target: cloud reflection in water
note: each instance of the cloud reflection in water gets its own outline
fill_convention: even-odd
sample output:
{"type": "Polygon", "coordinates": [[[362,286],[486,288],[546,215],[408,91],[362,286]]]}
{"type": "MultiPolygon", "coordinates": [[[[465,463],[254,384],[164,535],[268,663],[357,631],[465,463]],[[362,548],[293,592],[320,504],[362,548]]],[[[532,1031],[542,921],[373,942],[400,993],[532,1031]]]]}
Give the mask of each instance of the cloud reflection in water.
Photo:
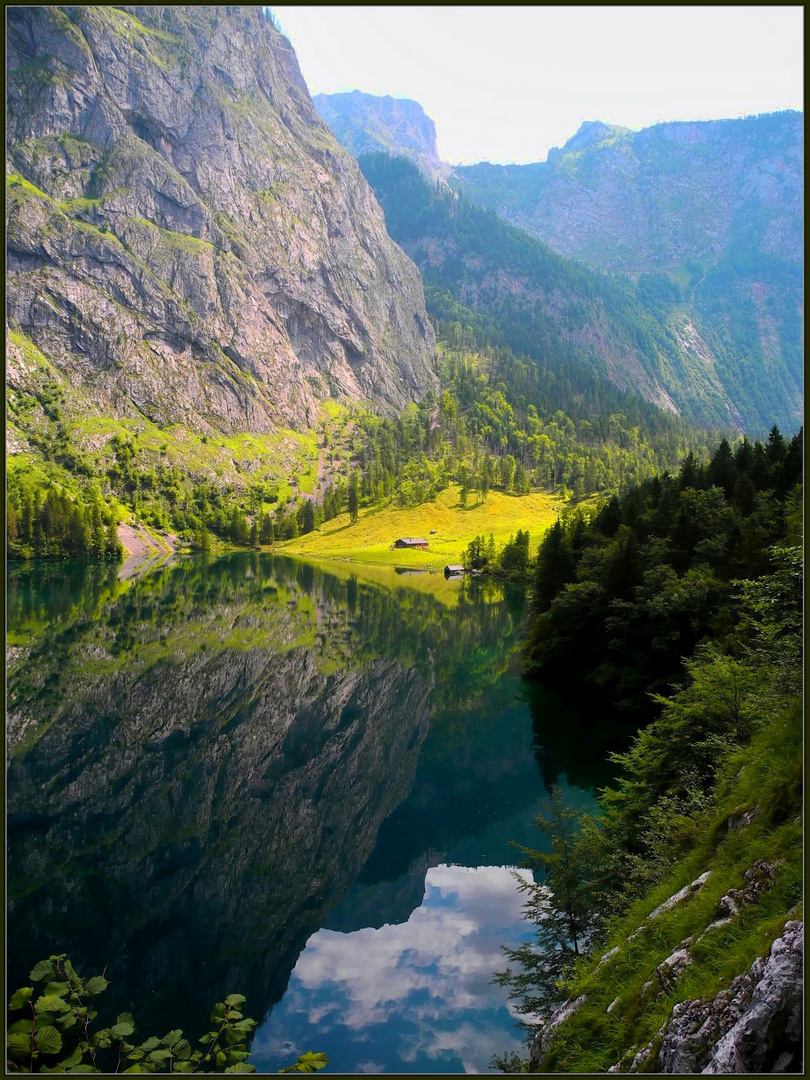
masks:
{"type": "Polygon", "coordinates": [[[292,974],[286,994],[256,1034],[251,1059],[259,1070],[273,1070],[290,1063],[294,1055],[310,1049],[328,1053],[331,1072],[485,1072],[493,1053],[522,1049],[522,1037],[504,989],[491,984],[493,973],[506,965],[501,945],[513,947],[532,936],[532,927],[520,916],[526,897],[519,892],[511,869],[503,867],[470,868],[442,865],[427,870],[424,900],[405,923],[343,933],[322,929],[310,938],[292,974]]]}

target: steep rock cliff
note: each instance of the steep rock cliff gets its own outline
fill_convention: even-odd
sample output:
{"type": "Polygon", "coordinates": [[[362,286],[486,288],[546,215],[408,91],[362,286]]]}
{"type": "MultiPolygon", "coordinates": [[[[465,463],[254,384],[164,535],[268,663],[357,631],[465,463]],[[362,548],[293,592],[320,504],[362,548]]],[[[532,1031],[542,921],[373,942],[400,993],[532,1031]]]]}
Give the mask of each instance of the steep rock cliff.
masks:
{"type": "Polygon", "coordinates": [[[318,112],[340,143],[356,157],[367,153],[388,152],[408,157],[415,162],[426,176],[432,179],[445,180],[450,172],[450,166],[439,159],[435,123],[425,113],[421,105],[415,101],[368,94],[356,90],[349,93],[319,94],[312,98],[318,112]]]}
{"type": "Polygon", "coordinates": [[[11,325],[31,338],[67,382],[85,387],[99,411],[125,416],[145,415],[158,423],[182,422],[199,430],[264,431],[279,423],[302,425],[312,418],[314,402],[327,396],[369,400],[388,410],[399,408],[436,383],[430,364],[433,342],[418,272],[387,235],[381,210],[352,158],[340,148],[316,114],[288,41],[254,8],[21,8],[8,13],[8,315],[11,325]]]}
{"type": "Polygon", "coordinates": [[[732,249],[746,247],[749,253],[801,261],[803,246],[802,233],[803,145],[801,113],[787,112],[738,120],[675,122],[655,125],[637,132],[595,121],[586,122],[562,149],[551,150],[545,163],[503,166],[486,163],[455,168],[455,185],[512,222],[548,243],[556,251],[599,269],[635,273],[669,269],[687,258],[715,261],[732,249]]]}

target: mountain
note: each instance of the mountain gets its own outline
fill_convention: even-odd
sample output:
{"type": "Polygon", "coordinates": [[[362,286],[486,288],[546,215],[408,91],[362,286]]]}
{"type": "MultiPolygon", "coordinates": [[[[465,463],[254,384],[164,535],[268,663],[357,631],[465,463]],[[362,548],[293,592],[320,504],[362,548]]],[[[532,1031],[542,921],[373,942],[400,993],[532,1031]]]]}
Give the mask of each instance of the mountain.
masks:
{"type": "Polygon", "coordinates": [[[289,43],[257,7],[27,7],[9,8],[7,26],[8,320],[15,341],[9,351],[9,388],[24,395],[46,376],[82,395],[91,413],[183,424],[200,432],[259,432],[313,421],[314,405],[326,396],[365,400],[392,414],[437,384],[431,366],[434,344],[418,271],[386,234],[384,217],[358,167],[318,118],[289,43]]]}
{"type": "MultiPolygon", "coordinates": [[[[700,375],[691,392],[701,399],[706,379],[717,383],[729,405],[725,422],[762,435],[775,423],[791,432],[802,424],[803,348],[802,313],[803,134],[801,113],[784,112],[739,120],[663,123],[638,132],[598,121],[586,121],[562,148],[550,151],[547,161],[524,165],[443,166],[449,187],[547,244],[553,251],[594,269],[631,277],[638,301],[666,330],[689,368],[700,375]]],[[[413,159],[430,180],[438,176],[432,122],[429,163],[382,104],[391,100],[356,93],[351,95],[326,95],[319,109],[340,142],[355,155],[379,150],[413,159]]],[[[706,412],[698,401],[690,411],[706,412]]],[[[683,393],[690,394],[687,375],[683,393]]]]}
{"type": "Polygon", "coordinates": [[[404,156],[415,162],[426,176],[432,179],[445,181],[451,167],[440,160],[437,147],[435,123],[425,113],[421,105],[412,100],[366,94],[356,90],[349,93],[319,94],[312,98],[318,112],[340,143],[356,157],[367,153],[386,152],[404,156]]]}
{"type": "Polygon", "coordinates": [[[790,111],[736,120],[666,123],[635,132],[597,122],[585,123],[561,150],[552,150],[544,163],[502,166],[485,163],[453,169],[452,186],[548,244],[554,250],[595,269],[633,275],[642,303],[651,302],[685,350],[713,367],[750,431],[765,431],[773,421],[788,431],[801,425],[803,372],[803,116],[790,111]]]}
{"type": "Polygon", "coordinates": [[[802,260],[803,180],[803,117],[795,111],[735,120],[661,123],[637,132],[599,122],[586,122],[561,149],[552,149],[546,162],[527,165],[480,164],[454,167],[454,185],[482,205],[490,206],[506,219],[545,241],[556,251],[598,269],[634,274],[678,269],[689,258],[708,268],[730,254],[775,258],[798,262],[802,260]]]}
{"type": "Polygon", "coordinates": [[[562,372],[567,379],[569,403],[601,381],[691,421],[711,426],[741,427],[741,416],[716,375],[713,365],[683,349],[677,339],[639,300],[632,286],[556,255],[548,246],[447,189],[437,189],[405,158],[376,154],[361,157],[360,163],[385,211],[388,230],[417,264],[424,277],[429,312],[444,323],[462,322],[481,330],[493,346],[505,345],[548,369],[548,379],[557,380],[562,372]]]}

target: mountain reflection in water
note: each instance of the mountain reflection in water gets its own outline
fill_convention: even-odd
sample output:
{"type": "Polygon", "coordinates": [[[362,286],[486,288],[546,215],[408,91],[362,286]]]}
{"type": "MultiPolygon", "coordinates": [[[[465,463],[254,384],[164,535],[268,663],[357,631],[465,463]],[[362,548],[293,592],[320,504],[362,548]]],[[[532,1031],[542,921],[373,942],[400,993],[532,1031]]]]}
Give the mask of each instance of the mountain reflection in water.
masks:
{"type": "MultiPolygon", "coordinates": [[[[447,581],[440,575],[402,577],[385,570],[317,566],[251,552],[211,561],[188,559],[132,582],[120,582],[110,568],[85,563],[16,570],[9,574],[8,777],[9,984],[24,985],[31,965],[52,953],[66,952],[87,975],[106,969],[111,985],[101,1001],[111,1011],[132,1010],[144,1035],[178,1025],[194,1037],[203,1030],[211,1004],[231,991],[247,995],[247,1013],[260,1020],[280,1001],[256,1040],[256,1066],[269,1068],[285,1022],[301,1048],[326,1049],[338,1070],[357,1071],[366,1059],[350,1038],[332,1052],[321,1026],[304,1033],[302,1016],[334,1014],[343,1000],[344,1030],[376,989],[349,976],[352,952],[373,947],[382,964],[422,972],[407,994],[392,994],[386,1014],[392,1042],[385,1054],[373,1020],[367,1036],[380,1047],[368,1061],[388,1069],[484,1068],[490,1055],[517,1038],[502,992],[486,982],[502,963],[499,948],[526,933],[515,883],[504,866],[516,861],[509,841],[539,844],[530,824],[548,779],[561,776],[574,799],[587,800],[598,766],[583,761],[574,729],[544,757],[532,740],[539,716],[547,727],[565,706],[552,696],[520,696],[518,641],[524,594],[476,580],[447,581]],[[419,1016],[431,1017],[430,1039],[417,1046],[406,1032],[419,1016]],[[464,1042],[461,1030],[469,1022],[478,1033],[464,1042]],[[447,1057],[462,1042],[468,1056],[447,1057]],[[589,779],[577,789],[580,766],[589,779]]],[[[382,970],[360,961],[371,979],[382,970]]]]}

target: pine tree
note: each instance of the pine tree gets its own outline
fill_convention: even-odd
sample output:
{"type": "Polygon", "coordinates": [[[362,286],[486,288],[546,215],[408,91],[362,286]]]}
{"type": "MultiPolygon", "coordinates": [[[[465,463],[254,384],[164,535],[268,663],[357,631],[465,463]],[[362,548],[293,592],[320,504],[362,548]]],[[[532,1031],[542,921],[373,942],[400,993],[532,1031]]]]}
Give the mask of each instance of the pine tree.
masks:
{"type": "Polygon", "coordinates": [[[359,496],[358,492],[359,484],[359,479],[358,470],[354,469],[349,483],[348,494],[348,509],[350,517],[350,523],[353,524],[357,522],[359,514],[359,496]]]}

